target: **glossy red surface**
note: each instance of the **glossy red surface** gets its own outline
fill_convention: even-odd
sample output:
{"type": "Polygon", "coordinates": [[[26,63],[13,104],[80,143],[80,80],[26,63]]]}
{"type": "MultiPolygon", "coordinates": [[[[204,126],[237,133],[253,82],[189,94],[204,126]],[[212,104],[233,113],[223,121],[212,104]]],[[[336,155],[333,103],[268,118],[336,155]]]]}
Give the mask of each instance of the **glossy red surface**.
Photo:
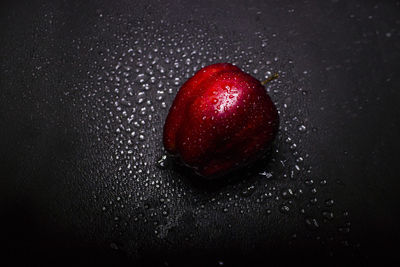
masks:
{"type": "Polygon", "coordinates": [[[179,156],[182,162],[196,170],[199,175],[211,178],[218,176],[243,165],[255,159],[267,149],[275,137],[279,124],[279,119],[277,109],[266,92],[265,88],[258,80],[231,64],[225,63],[219,63],[202,68],[181,87],[171,107],[165,123],[163,140],[165,149],[171,154],[179,156]]]}

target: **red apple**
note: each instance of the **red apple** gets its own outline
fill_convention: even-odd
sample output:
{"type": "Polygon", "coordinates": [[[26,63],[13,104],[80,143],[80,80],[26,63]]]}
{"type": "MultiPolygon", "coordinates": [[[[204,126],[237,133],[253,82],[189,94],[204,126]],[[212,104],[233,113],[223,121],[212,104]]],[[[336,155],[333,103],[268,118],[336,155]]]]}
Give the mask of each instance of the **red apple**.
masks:
{"type": "Polygon", "coordinates": [[[228,63],[219,63],[202,68],[181,87],[170,109],[164,126],[163,139],[164,147],[170,154],[179,156],[182,162],[193,169],[202,176],[210,178],[219,176],[255,160],[269,147],[277,132],[279,124],[279,119],[277,110],[260,81],[242,71],[237,67],[228,63]]]}

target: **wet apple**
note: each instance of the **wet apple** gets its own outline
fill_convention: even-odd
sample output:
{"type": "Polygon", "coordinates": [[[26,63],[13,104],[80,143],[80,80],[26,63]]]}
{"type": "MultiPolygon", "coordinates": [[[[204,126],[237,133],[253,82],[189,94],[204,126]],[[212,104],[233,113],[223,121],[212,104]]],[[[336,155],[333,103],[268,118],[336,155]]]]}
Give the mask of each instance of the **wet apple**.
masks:
{"type": "Polygon", "coordinates": [[[176,96],[170,109],[164,126],[163,141],[166,151],[173,155],[178,156],[182,162],[196,171],[199,175],[210,178],[217,177],[239,167],[243,166],[255,160],[266,151],[276,136],[279,124],[279,119],[276,107],[268,95],[262,83],[250,75],[244,72],[234,65],[227,63],[218,63],[203,68],[183,84],[176,96]]]}

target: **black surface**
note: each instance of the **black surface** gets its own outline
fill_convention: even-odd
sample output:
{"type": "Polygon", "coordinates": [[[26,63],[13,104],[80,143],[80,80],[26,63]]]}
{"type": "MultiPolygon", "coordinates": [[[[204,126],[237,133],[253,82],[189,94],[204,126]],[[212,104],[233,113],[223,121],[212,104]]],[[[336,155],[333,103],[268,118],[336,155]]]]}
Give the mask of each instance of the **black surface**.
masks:
{"type": "Polygon", "coordinates": [[[12,1],[1,6],[1,54],[0,140],[2,239],[8,249],[2,251],[17,264],[55,265],[120,264],[211,266],[239,264],[265,266],[288,263],[365,265],[375,260],[386,261],[397,258],[395,246],[399,236],[398,200],[399,96],[399,47],[400,1],[204,1],[200,2],[70,1],[26,2],[12,1]],[[244,178],[204,184],[189,174],[171,167],[158,168],[155,163],[164,152],[161,143],[162,124],[179,86],[200,67],[216,62],[232,62],[261,80],[271,73],[280,72],[280,79],[266,87],[281,113],[281,129],[271,155],[248,171],[238,173],[244,178]]]}

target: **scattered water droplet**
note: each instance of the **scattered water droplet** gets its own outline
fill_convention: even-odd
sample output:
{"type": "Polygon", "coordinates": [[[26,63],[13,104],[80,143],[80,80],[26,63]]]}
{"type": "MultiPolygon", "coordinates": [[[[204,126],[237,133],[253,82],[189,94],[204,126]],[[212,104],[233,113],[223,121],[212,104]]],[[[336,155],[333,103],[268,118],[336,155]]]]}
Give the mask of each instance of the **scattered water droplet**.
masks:
{"type": "Polygon", "coordinates": [[[110,242],[110,247],[115,250],[118,250],[119,248],[117,244],[113,242],[111,244],[110,242]]]}
{"type": "Polygon", "coordinates": [[[333,206],[334,202],[334,200],[333,199],[329,199],[325,201],[325,205],[329,207],[333,206]]]}
{"type": "Polygon", "coordinates": [[[322,216],[327,219],[330,220],[332,220],[334,217],[334,213],[332,211],[328,211],[324,210],[326,211],[322,211],[322,216]]]}
{"type": "Polygon", "coordinates": [[[306,225],[310,228],[308,229],[315,230],[318,228],[319,228],[319,224],[317,220],[318,219],[312,218],[306,218],[305,221],[306,225]]]}
{"type": "Polygon", "coordinates": [[[268,179],[271,178],[272,178],[273,174],[272,176],[272,173],[265,171],[262,172],[258,174],[268,179]]]}
{"type": "Polygon", "coordinates": [[[241,196],[245,197],[249,197],[250,196],[254,193],[255,189],[256,189],[254,185],[251,185],[241,192],[241,196]]]}
{"type": "Polygon", "coordinates": [[[165,169],[167,165],[167,155],[162,155],[160,159],[157,162],[156,166],[161,169],[165,169]]]}
{"type": "Polygon", "coordinates": [[[285,205],[281,205],[279,210],[281,211],[279,212],[286,214],[290,212],[290,208],[289,206],[284,204],[285,205]]]}
{"type": "Polygon", "coordinates": [[[287,189],[282,190],[281,195],[283,199],[290,199],[294,197],[294,193],[293,193],[292,189],[289,188],[287,189]]]}
{"type": "Polygon", "coordinates": [[[301,132],[306,132],[306,126],[305,125],[301,125],[299,126],[298,127],[298,131],[301,132]]]}

